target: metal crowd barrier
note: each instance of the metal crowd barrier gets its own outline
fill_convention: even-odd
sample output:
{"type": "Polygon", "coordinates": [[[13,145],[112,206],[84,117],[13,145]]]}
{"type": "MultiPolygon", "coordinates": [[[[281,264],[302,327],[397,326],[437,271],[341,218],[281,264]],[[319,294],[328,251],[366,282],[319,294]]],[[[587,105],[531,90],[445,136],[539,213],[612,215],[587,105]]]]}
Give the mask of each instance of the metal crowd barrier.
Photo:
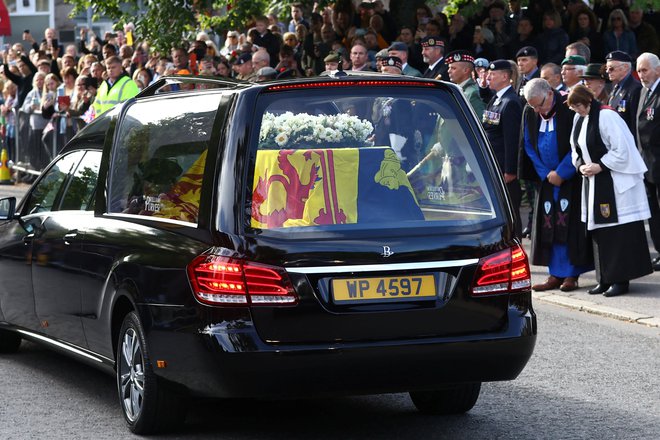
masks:
{"type": "MultiPolygon", "coordinates": [[[[34,176],[40,175],[42,169],[58,154],[60,150],[70,139],[73,133],[65,129],[65,133],[60,133],[60,115],[56,113],[52,119],[53,129],[42,139],[43,131],[34,131],[30,126],[30,114],[26,113],[21,110],[13,109],[15,115],[16,127],[16,141],[14,163],[13,169],[19,172],[34,176]]],[[[72,118],[73,126],[75,127],[77,118],[72,118]]]]}

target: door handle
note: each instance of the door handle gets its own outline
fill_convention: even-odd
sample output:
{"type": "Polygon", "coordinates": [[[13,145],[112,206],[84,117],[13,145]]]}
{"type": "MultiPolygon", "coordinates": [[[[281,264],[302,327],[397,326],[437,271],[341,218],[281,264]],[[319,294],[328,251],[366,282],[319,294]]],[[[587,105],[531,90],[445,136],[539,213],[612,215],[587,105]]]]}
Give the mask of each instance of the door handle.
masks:
{"type": "Polygon", "coordinates": [[[69,245],[74,241],[78,234],[78,231],[72,231],[74,232],[70,232],[64,235],[63,240],[64,240],[64,244],[68,246],[69,245]]]}
{"type": "Polygon", "coordinates": [[[34,238],[34,233],[31,233],[23,237],[24,246],[25,245],[30,245],[32,242],[34,238]]]}

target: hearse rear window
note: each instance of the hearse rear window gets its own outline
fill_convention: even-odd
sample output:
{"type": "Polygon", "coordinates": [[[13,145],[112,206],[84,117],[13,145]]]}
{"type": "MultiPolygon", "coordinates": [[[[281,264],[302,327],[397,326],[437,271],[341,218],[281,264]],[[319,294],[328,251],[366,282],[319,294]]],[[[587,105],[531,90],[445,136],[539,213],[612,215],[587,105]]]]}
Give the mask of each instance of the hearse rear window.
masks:
{"type": "Polygon", "coordinates": [[[477,144],[453,98],[444,90],[412,87],[362,87],[356,88],[311,89],[263,94],[258,108],[252,160],[250,226],[255,229],[304,228],[396,227],[437,222],[460,224],[484,222],[496,217],[491,190],[490,177],[484,174],[485,161],[477,144]]]}

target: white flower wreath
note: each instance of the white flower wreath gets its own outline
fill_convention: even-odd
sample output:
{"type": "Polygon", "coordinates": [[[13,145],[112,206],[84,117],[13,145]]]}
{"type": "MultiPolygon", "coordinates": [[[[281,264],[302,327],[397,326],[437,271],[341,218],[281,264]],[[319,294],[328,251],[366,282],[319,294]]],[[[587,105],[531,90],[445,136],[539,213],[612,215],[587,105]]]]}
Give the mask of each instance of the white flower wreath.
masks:
{"type": "Polygon", "coordinates": [[[304,113],[295,114],[288,112],[277,116],[267,112],[263,118],[259,136],[259,149],[273,149],[315,147],[361,147],[369,144],[368,139],[373,132],[373,125],[367,120],[363,120],[356,116],[346,114],[326,115],[311,115],[304,113]]]}

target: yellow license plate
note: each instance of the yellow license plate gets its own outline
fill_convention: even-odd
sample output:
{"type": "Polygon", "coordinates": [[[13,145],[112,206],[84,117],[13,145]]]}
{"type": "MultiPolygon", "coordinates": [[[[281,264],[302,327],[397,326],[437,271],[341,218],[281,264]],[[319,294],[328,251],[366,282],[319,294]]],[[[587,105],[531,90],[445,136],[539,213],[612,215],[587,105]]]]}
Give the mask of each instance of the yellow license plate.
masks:
{"type": "Polygon", "coordinates": [[[430,300],[437,296],[435,279],[434,275],[413,275],[415,276],[338,279],[332,280],[332,289],[334,301],[338,303],[369,301],[401,301],[430,300]]]}

